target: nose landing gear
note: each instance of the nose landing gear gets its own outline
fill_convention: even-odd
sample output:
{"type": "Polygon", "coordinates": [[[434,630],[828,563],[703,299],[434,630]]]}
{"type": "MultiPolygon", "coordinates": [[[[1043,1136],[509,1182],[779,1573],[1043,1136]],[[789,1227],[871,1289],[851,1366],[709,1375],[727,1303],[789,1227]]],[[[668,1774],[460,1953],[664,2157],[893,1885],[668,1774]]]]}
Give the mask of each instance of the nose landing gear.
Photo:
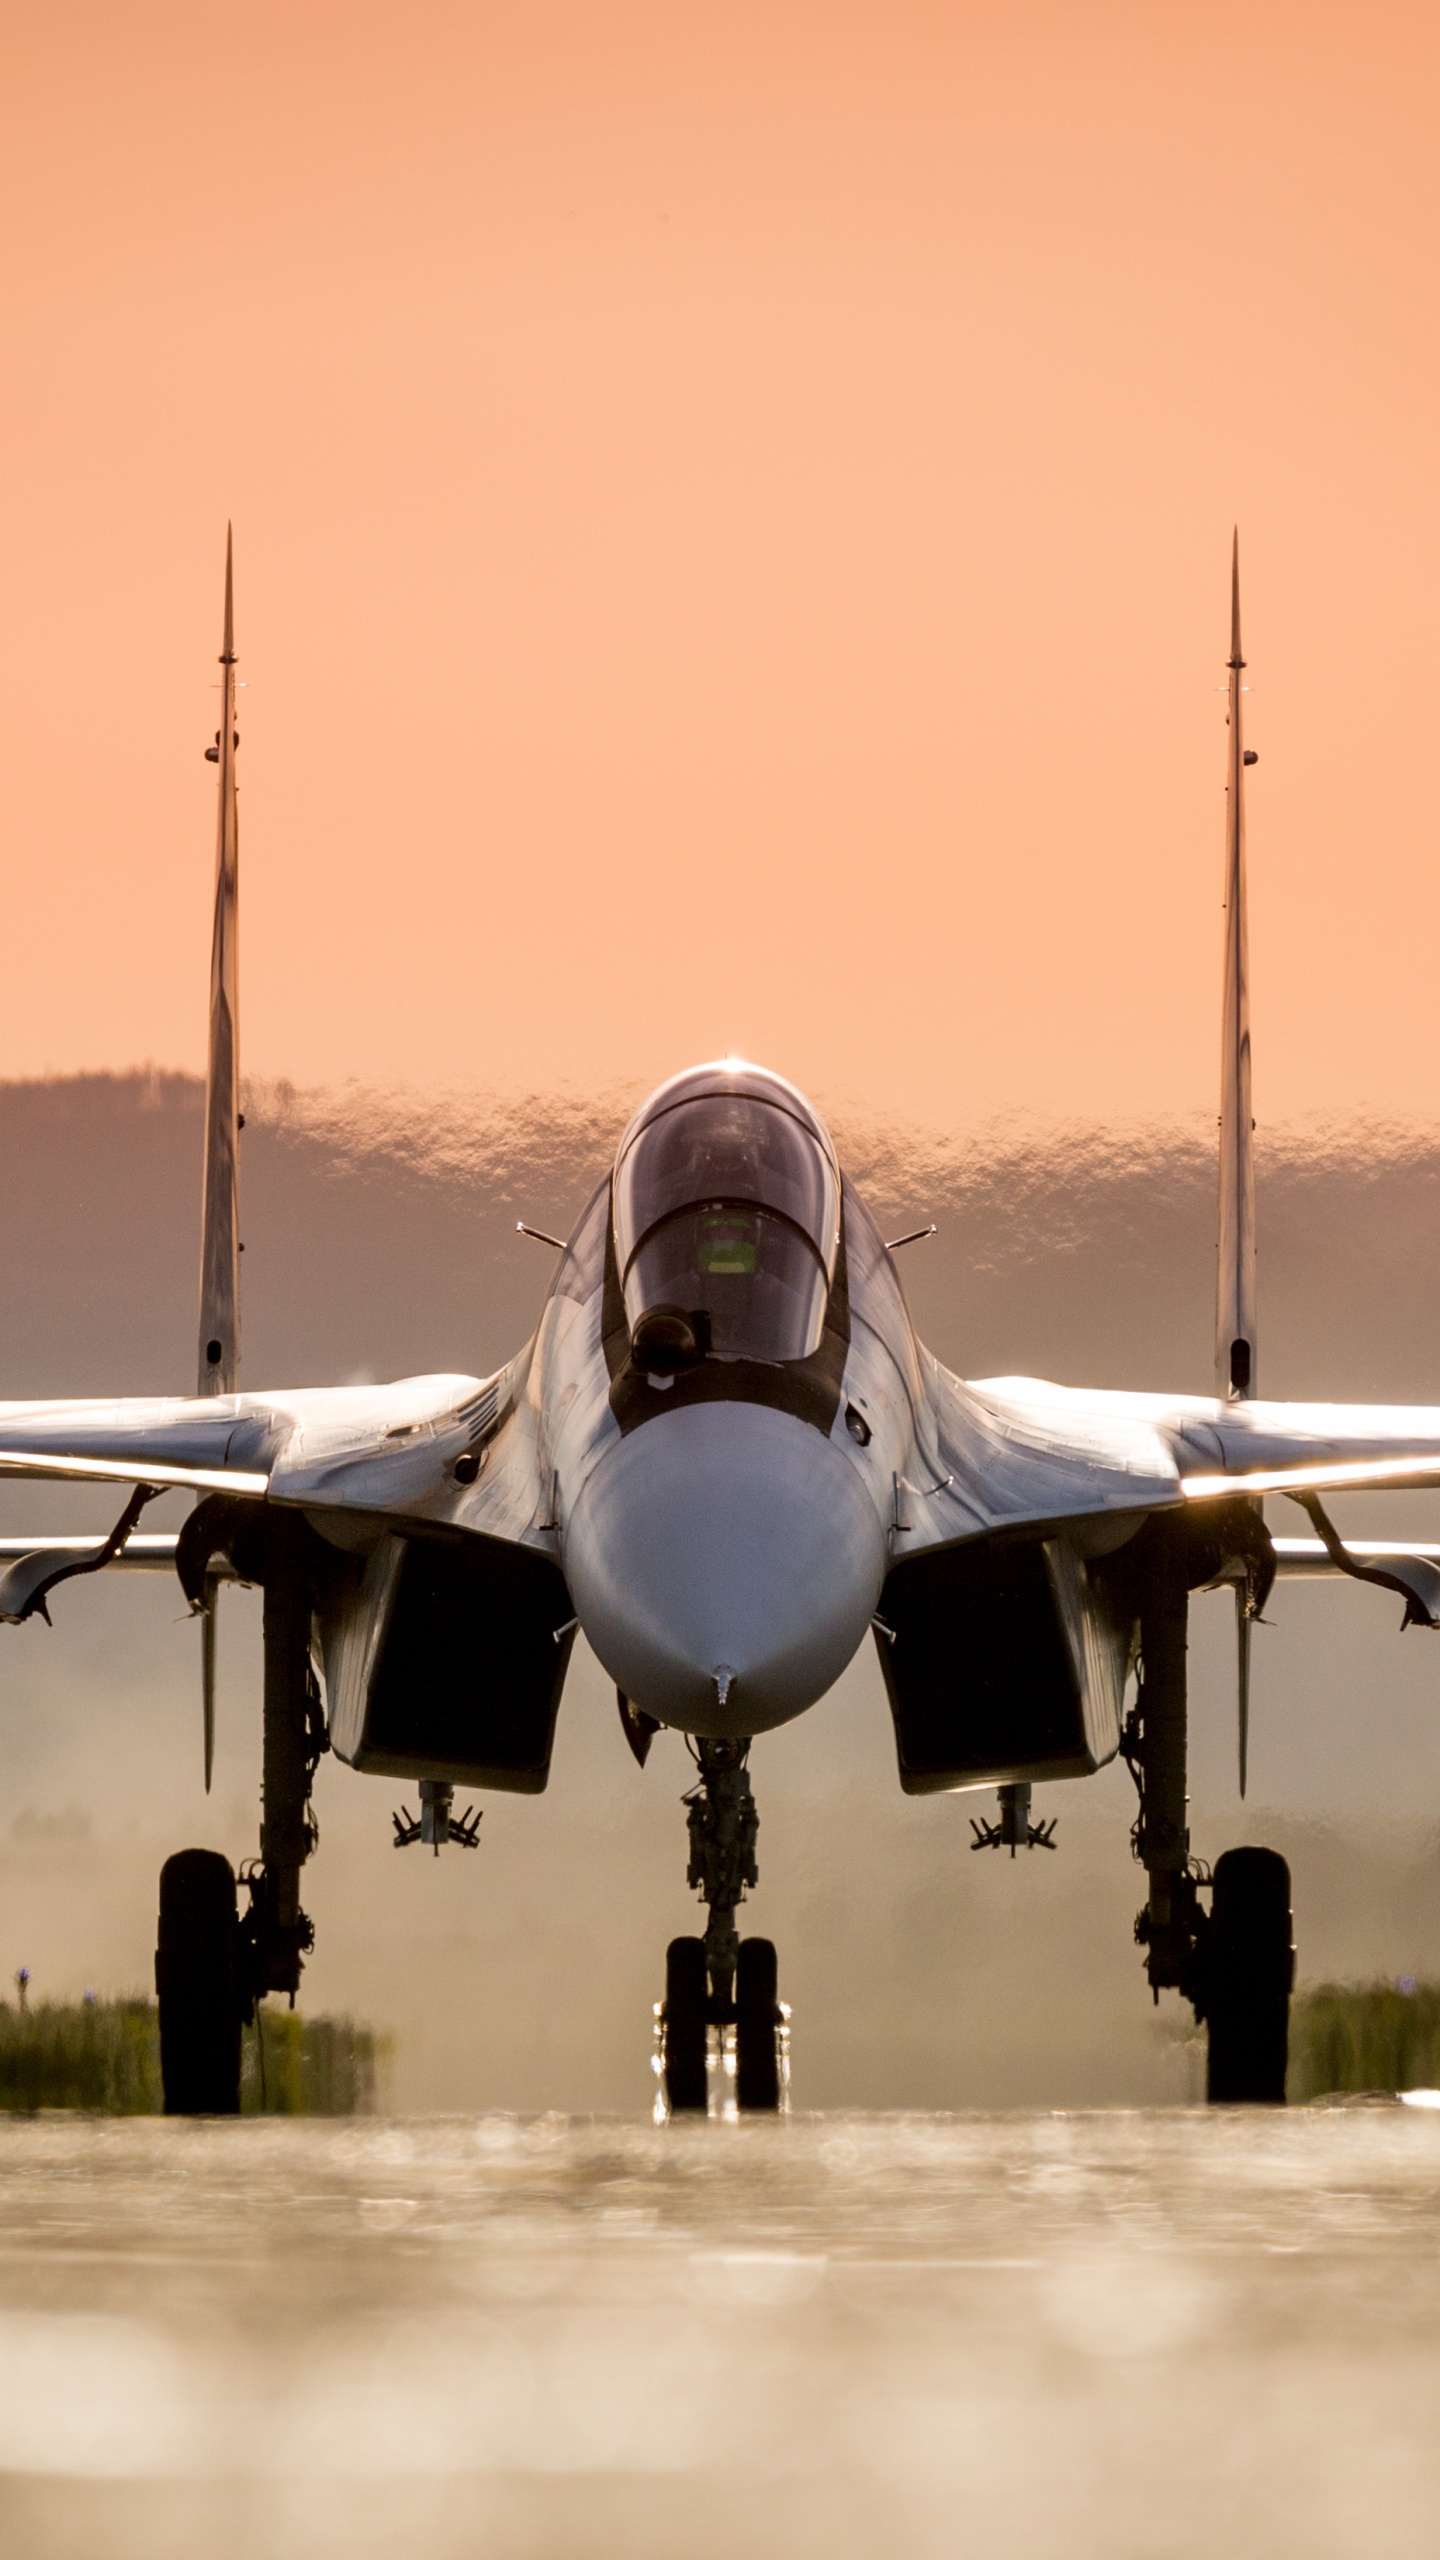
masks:
{"type": "Polygon", "coordinates": [[[687,1880],[708,1906],[705,1936],[676,1938],[666,1952],[666,1998],[660,2014],[660,2056],[668,2113],[704,2113],[708,2105],[709,2028],[719,2029],[723,2059],[726,2033],[732,2030],[736,2105],[743,2112],[777,2112],[785,2076],[782,2042],[784,2014],[777,1997],[777,1951],[767,1938],[740,1939],[734,1913],[758,1878],[755,1853],[759,1822],[747,1770],[749,1739],[701,1739],[694,1747],[701,1780],[686,1798],[690,1847],[687,1880]]]}

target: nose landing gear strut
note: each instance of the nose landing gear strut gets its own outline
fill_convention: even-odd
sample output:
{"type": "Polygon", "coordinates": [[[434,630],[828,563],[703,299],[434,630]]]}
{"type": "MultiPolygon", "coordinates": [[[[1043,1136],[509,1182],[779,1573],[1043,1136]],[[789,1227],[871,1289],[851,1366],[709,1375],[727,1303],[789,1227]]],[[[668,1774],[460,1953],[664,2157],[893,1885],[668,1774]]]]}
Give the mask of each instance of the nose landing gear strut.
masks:
{"type": "Polygon", "coordinates": [[[736,2103],[743,2112],[777,2112],[781,2100],[781,2011],[778,2000],[776,1951],[769,1939],[738,1937],[734,1916],[748,1889],[759,1881],[755,1854],[759,1823],[747,1769],[750,1739],[702,1739],[694,1746],[700,1781],[687,1797],[690,1851],[687,1879],[709,1909],[705,1936],[676,1938],[667,1949],[665,2002],[661,2014],[661,2056],[668,2112],[706,2112],[710,2027],[734,2030],[736,2103]]]}

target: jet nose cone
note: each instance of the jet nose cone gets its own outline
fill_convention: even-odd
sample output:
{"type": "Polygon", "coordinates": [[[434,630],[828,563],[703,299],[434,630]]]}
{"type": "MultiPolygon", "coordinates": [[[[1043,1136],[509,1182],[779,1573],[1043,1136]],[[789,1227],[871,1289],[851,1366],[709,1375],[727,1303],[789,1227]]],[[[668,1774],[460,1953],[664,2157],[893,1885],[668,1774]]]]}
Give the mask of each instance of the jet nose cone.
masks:
{"type": "Polygon", "coordinates": [[[886,1560],[881,1521],[853,1462],[809,1425],[768,1408],[719,1401],[659,1416],[613,1445],[589,1476],[565,1531],[564,1566],[581,1623],[601,1662],[629,1698],[662,1721],[700,1735],[751,1735],[789,1720],[831,1687],[861,1642],[877,1603],[886,1560]]]}

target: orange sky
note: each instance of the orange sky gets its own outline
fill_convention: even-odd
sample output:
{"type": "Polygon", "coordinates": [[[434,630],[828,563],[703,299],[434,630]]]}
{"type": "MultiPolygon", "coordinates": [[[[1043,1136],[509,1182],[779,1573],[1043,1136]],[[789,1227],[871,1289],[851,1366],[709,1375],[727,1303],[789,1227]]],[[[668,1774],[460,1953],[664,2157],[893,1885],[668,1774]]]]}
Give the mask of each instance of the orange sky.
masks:
{"type": "Polygon", "coordinates": [[[963,1128],[1002,1108],[1089,1113],[1211,1108],[1215,1093],[1228,545],[1241,520],[1248,653],[1257,1110],[1440,1110],[1440,345],[1436,301],[1440,17],[1430,8],[806,0],[528,0],[464,7],[321,0],[229,8],[7,4],[0,12],[0,199],[6,392],[0,408],[0,801],[5,948],[0,1073],[201,1060],[213,829],[212,729],[225,517],[235,517],[242,695],[242,979],[246,1062],[269,1075],[504,1086],[648,1080],[728,1046],[766,1058],[820,1093],[963,1128]]]}

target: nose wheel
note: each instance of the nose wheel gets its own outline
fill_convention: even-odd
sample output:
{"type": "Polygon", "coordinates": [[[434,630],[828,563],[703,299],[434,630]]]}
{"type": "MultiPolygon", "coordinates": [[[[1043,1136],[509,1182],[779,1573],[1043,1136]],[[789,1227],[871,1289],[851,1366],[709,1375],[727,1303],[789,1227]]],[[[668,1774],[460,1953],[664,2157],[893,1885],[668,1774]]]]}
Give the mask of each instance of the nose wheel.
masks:
{"type": "Polygon", "coordinates": [[[694,1936],[674,1939],[667,1948],[665,2001],[662,2013],[662,2064],[668,2113],[706,2113],[708,2101],[709,1993],[703,1940],[694,1936]]]}
{"type": "Polygon", "coordinates": [[[686,1798],[690,1840],[688,1880],[709,1908],[705,1935],[676,1938],[667,1949],[665,2001],[660,2014],[660,2060],[668,2114],[707,2112],[711,2028],[723,2057],[730,2032],[737,2109],[745,2113],[777,2113],[784,2080],[782,2041],[784,2016],[778,1997],[776,1949],[768,1938],[739,1939],[734,1912],[759,1877],[755,1854],[759,1823],[747,1770],[749,1740],[705,1740],[694,1747],[701,1780],[686,1798]]]}
{"type": "Polygon", "coordinates": [[[782,2091],[780,2041],[782,2014],[778,2000],[777,1957],[774,1943],[761,1937],[740,1942],[735,1981],[736,2100],[740,2112],[777,2112],[782,2091]]]}

